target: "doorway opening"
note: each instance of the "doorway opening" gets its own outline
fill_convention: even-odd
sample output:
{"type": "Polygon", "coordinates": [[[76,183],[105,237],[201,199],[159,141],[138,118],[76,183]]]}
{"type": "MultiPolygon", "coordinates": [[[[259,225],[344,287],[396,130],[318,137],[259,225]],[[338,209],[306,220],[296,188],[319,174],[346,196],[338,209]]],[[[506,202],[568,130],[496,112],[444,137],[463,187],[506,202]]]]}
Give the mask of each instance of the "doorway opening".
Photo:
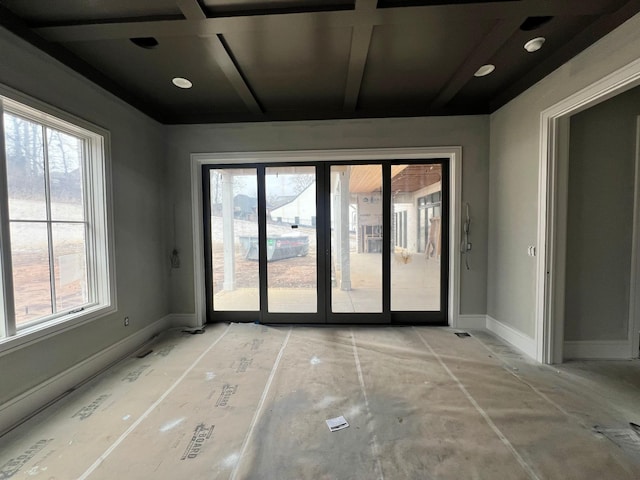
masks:
{"type": "MultiPolygon", "coordinates": [[[[536,307],[536,359],[544,364],[561,363],[564,357],[565,338],[565,292],[567,253],[567,199],[570,117],[610,98],[640,85],[640,59],[613,73],[542,112],[541,119],[541,143],[539,181],[538,243],[539,249],[537,268],[536,307]]],[[[599,342],[603,355],[593,355],[592,350],[588,356],[592,358],[638,358],[638,332],[640,321],[640,293],[637,288],[637,257],[638,243],[637,226],[640,222],[637,208],[633,214],[634,225],[632,262],[633,266],[630,297],[628,329],[628,338],[622,342],[614,341],[612,350],[606,342],[599,342]]],[[[636,190],[634,204],[636,208],[638,194],[636,190]]],[[[636,167],[636,184],[638,172],[636,167]]]]}

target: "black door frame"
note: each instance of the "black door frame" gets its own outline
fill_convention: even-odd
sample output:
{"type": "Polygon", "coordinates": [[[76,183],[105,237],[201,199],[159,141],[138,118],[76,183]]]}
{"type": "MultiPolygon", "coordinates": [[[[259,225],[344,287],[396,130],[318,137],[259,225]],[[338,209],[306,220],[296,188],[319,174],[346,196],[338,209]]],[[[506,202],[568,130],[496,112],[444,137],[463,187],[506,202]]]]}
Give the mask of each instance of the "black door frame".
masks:
{"type": "Polygon", "coordinates": [[[268,311],[267,248],[259,248],[260,274],[260,322],[270,324],[326,324],[326,290],[322,287],[325,283],[326,271],[324,267],[324,253],[326,249],[324,242],[324,236],[320,234],[326,227],[326,216],[324,208],[325,203],[322,198],[324,190],[325,179],[323,164],[319,162],[280,162],[278,163],[262,163],[258,168],[258,192],[259,246],[266,246],[267,231],[266,216],[265,172],[267,168],[273,168],[297,166],[307,167],[311,166],[315,167],[316,173],[316,282],[317,308],[315,313],[295,313],[283,312],[273,313],[268,311]]]}
{"type": "Polygon", "coordinates": [[[450,207],[449,158],[422,159],[329,161],[321,162],[273,162],[221,164],[205,164],[201,166],[202,178],[206,314],[207,324],[218,321],[253,322],[280,324],[406,324],[448,326],[449,265],[450,247],[449,243],[450,207]],[[266,167],[315,166],[316,177],[317,313],[269,313],[267,306],[267,257],[266,248],[259,248],[259,267],[260,311],[213,311],[211,235],[210,171],[218,169],[255,169],[257,176],[258,214],[258,235],[260,245],[266,245],[266,211],[265,178],[266,167]],[[331,300],[330,249],[331,241],[330,216],[330,167],[336,165],[359,165],[380,164],[382,168],[383,241],[382,248],[382,313],[331,313],[331,300]],[[442,198],[440,305],[440,311],[390,311],[391,291],[391,165],[402,165],[421,164],[442,164],[442,198]]]}

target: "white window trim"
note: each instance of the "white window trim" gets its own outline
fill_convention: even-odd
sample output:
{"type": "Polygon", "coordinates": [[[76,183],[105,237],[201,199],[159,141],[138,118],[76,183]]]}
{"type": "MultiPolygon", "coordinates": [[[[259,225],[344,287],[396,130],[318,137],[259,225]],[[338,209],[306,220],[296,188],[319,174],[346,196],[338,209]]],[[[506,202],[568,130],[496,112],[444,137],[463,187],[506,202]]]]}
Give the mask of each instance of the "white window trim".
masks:
{"type": "MultiPolygon", "coordinates": [[[[16,330],[15,323],[0,322],[0,356],[22,347],[69,330],[117,311],[115,277],[114,236],[112,206],[110,132],[82,119],[0,84],[0,114],[6,110],[17,112],[22,116],[87,139],[87,157],[85,179],[87,203],[86,208],[91,212],[87,218],[93,227],[94,235],[87,239],[89,243],[89,254],[100,260],[88,263],[88,276],[92,276],[94,288],[89,306],[78,312],[59,315],[38,323],[16,330]]],[[[5,312],[5,318],[14,318],[13,305],[13,286],[9,277],[5,283],[0,274],[0,287],[5,295],[0,295],[0,308],[5,312]],[[3,299],[10,300],[4,304],[3,299]]],[[[10,245],[8,207],[7,202],[3,200],[0,210],[0,245],[10,245]]],[[[5,174],[6,165],[4,139],[4,128],[0,132],[0,195],[6,195],[5,174]]],[[[0,267],[11,266],[11,251],[3,246],[0,267]]],[[[0,115],[0,128],[3,120],[0,115]]]]}

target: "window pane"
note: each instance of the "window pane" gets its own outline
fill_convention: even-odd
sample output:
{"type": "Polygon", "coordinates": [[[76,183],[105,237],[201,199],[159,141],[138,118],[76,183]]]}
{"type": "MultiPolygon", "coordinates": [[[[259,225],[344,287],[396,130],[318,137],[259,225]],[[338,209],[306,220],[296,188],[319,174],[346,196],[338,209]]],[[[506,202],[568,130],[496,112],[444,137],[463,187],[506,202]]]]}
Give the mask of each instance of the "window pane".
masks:
{"type": "Polygon", "coordinates": [[[5,113],[4,118],[6,159],[7,163],[9,210],[10,218],[14,220],[46,220],[44,169],[43,139],[42,126],[17,116],[5,113]]]}
{"type": "Polygon", "coordinates": [[[440,193],[442,188],[441,177],[442,168],[440,164],[395,165],[392,170],[392,216],[394,223],[391,269],[391,311],[440,311],[441,241],[440,193]]]}
{"type": "Polygon", "coordinates": [[[52,224],[52,230],[55,277],[56,308],[57,312],[62,312],[80,307],[88,302],[85,233],[85,224],[52,224]]]}
{"type": "Polygon", "coordinates": [[[57,130],[47,129],[48,161],[52,220],[83,221],[84,217],[82,179],[82,168],[83,140],[57,130]]]}
{"type": "Polygon", "coordinates": [[[317,312],[316,196],[316,182],[315,167],[305,166],[296,167],[267,167],[265,173],[265,189],[267,208],[267,278],[268,312],[317,312]]]}
{"type": "Polygon", "coordinates": [[[213,281],[213,306],[216,311],[259,311],[259,269],[257,253],[258,232],[257,211],[257,169],[226,169],[210,171],[211,226],[213,281]]]}
{"type": "Polygon", "coordinates": [[[331,249],[332,311],[344,313],[382,312],[382,237],[383,233],[382,218],[382,165],[341,165],[331,167],[331,249]]]}
{"type": "Polygon", "coordinates": [[[42,317],[52,314],[47,228],[45,223],[11,223],[11,239],[13,274],[16,321],[17,326],[42,317]]]}

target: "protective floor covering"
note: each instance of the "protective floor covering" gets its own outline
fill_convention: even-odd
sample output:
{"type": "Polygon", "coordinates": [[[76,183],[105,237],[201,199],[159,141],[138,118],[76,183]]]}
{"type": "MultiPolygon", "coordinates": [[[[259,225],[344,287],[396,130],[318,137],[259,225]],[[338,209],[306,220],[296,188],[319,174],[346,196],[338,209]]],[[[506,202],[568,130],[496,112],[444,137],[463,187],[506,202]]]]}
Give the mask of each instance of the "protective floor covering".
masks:
{"type": "MultiPolygon", "coordinates": [[[[154,350],[144,358],[129,357],[0,438],[0,479],[17,478],[69,479],[367,479],[640,479],[640,464],[629,422],[640,423],[638,385],[602,384],[608,373],[583,363],[551,368],[529,362],[493,337],[480,331],[460,338],[449,328],[386,327],[382,328],[269,327],[252,324],[210,325],[203,335],[190,335],[177,330],[167,331],[146,348],[154,350]],[[350,427],[331,433],[325,421],[343,414],[350,427]]],[[[638,364],[626,362],[632,370],[638,364]]]]}

